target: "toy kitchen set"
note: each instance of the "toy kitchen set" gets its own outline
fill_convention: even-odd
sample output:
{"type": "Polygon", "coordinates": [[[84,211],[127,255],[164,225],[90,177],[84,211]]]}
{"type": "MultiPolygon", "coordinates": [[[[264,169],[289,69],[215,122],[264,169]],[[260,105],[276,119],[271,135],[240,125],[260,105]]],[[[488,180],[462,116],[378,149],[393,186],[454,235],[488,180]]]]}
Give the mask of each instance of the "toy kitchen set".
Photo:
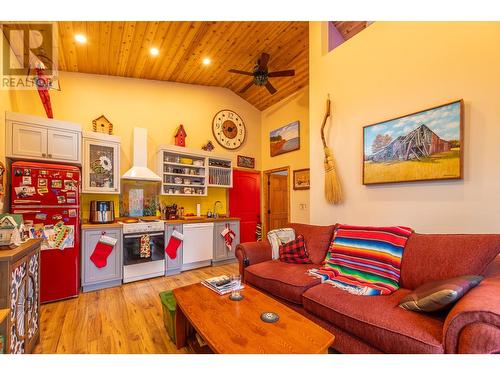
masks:
{"type": "MultiPolygon", "coordinates": [[[[17,218],[22,217],[24,240],[31,238],[42,238],[40,297],[42,303],[78,296],[81,288],[85,292],[149,278],[172,275],[195,268],[235,261],[235,249],[239,241],[239,219],[224,216],[217,201],[202,217],[200,210],[200,197],[207,196],[209,187],[228,188],[232,186],[232,159],[205,151],[170,145],[160,146],[157,151],[157,172],[147,168],[147,129],[133,128],[133,166],[120,177],[120,137],[96,132],[82,132],[80,125],[55,120],[13,113],[6,113],[6,145],[7,169],[10,173],[10,196],[6,209],[17,218]],[[186,212],[174,203],[177,197],[192,197],[197,212],[186,212]],[[91,198],[85,202],[85,194],[92,194],[91,198]],[[39,140],[33,140],[33,134],[41,136],[39,140]],[[82,212],[89,208],[89,213],[82,217],[82,212]],[[23,136],[28,131],[32,137],[23,136]],[[119,215],[114,214],[119,207],[119,215]]],[[[5,221],[4,225],[9,228],[12,222],[5,221]]]]}

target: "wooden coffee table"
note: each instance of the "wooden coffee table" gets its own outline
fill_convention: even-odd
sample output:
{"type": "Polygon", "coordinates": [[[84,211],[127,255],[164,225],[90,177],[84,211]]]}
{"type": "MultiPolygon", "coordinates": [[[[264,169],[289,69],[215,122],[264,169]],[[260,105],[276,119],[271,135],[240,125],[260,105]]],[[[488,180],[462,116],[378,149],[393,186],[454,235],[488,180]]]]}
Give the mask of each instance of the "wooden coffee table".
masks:
{"type": "Polygon", "coordinates": [[[329,347],[333,342],[334,336],[329,332],[283,304],[247,285],[242,291],[244,299],[237,302],[229,300],[229,295],[220,296],[206,287],[198,283],[175,289],[173,292],[177,302],[176,323],[176,344],[179,349],[185,346],[190,335],[195,331],[205,340],[212,351],[216,353],[226,354],[303,353],[327,353],[329,347]],[[259,316],[264,312],[276,312],[279,316],[279,321],[275,323],[264,323],[259,316]]]}

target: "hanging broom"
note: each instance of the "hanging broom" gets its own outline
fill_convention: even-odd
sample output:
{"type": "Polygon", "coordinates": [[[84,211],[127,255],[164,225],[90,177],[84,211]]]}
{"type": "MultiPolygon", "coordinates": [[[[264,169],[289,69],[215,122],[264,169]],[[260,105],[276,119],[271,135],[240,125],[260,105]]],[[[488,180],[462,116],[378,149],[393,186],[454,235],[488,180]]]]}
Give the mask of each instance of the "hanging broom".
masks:
{"type": "Polygon", "coordinates": [[[324,162],[325,172],[325,196],[328,202],[332,204],[339,204],[342,200],[342,192],[340,182],[336,170],[332,152],[327,145],[324,133],[324,129],[327,121],[330,116],[330,104],[331,104],[329,95],[328,95],[325,115],[323,121],[321,128],[321,136],[323,144],[325,156],[324,162]]]}

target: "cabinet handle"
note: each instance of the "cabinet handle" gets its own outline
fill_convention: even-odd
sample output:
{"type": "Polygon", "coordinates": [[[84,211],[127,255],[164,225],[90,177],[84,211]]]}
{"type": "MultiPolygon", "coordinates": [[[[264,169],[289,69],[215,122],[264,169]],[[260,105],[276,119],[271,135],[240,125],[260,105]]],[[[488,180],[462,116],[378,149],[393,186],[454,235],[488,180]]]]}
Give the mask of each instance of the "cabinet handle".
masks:
{"type": "Polygon", "coordinates": [[[51,154],[47,154],[48,157],[51,158],[52,158],[52,155],[51,154]]]}
{"type": "Polygon", "coordinates": [[[42,157],[46,157],[46,154],[44,153],[42,153],[42,157]]]}
{"type": "Polygon", "coordinates": [[[101,235],[105,235],[106,233],[107,232],[103,231],[102,230],[101,235]]]}

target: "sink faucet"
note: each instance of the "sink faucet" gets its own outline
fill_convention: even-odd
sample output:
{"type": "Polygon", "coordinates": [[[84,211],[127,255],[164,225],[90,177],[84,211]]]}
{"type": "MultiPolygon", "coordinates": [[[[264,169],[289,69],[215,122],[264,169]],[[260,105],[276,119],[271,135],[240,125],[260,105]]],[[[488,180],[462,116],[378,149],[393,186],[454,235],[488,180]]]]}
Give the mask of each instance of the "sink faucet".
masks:
{"type": "Polygon", "coordinates": [[[218,212],[217,211],[217,207],[222,207],[222,202],[220,201],[216,201],[214,204],[213,212],[214,218],[218,218],[219,216],[218,212]]]}

